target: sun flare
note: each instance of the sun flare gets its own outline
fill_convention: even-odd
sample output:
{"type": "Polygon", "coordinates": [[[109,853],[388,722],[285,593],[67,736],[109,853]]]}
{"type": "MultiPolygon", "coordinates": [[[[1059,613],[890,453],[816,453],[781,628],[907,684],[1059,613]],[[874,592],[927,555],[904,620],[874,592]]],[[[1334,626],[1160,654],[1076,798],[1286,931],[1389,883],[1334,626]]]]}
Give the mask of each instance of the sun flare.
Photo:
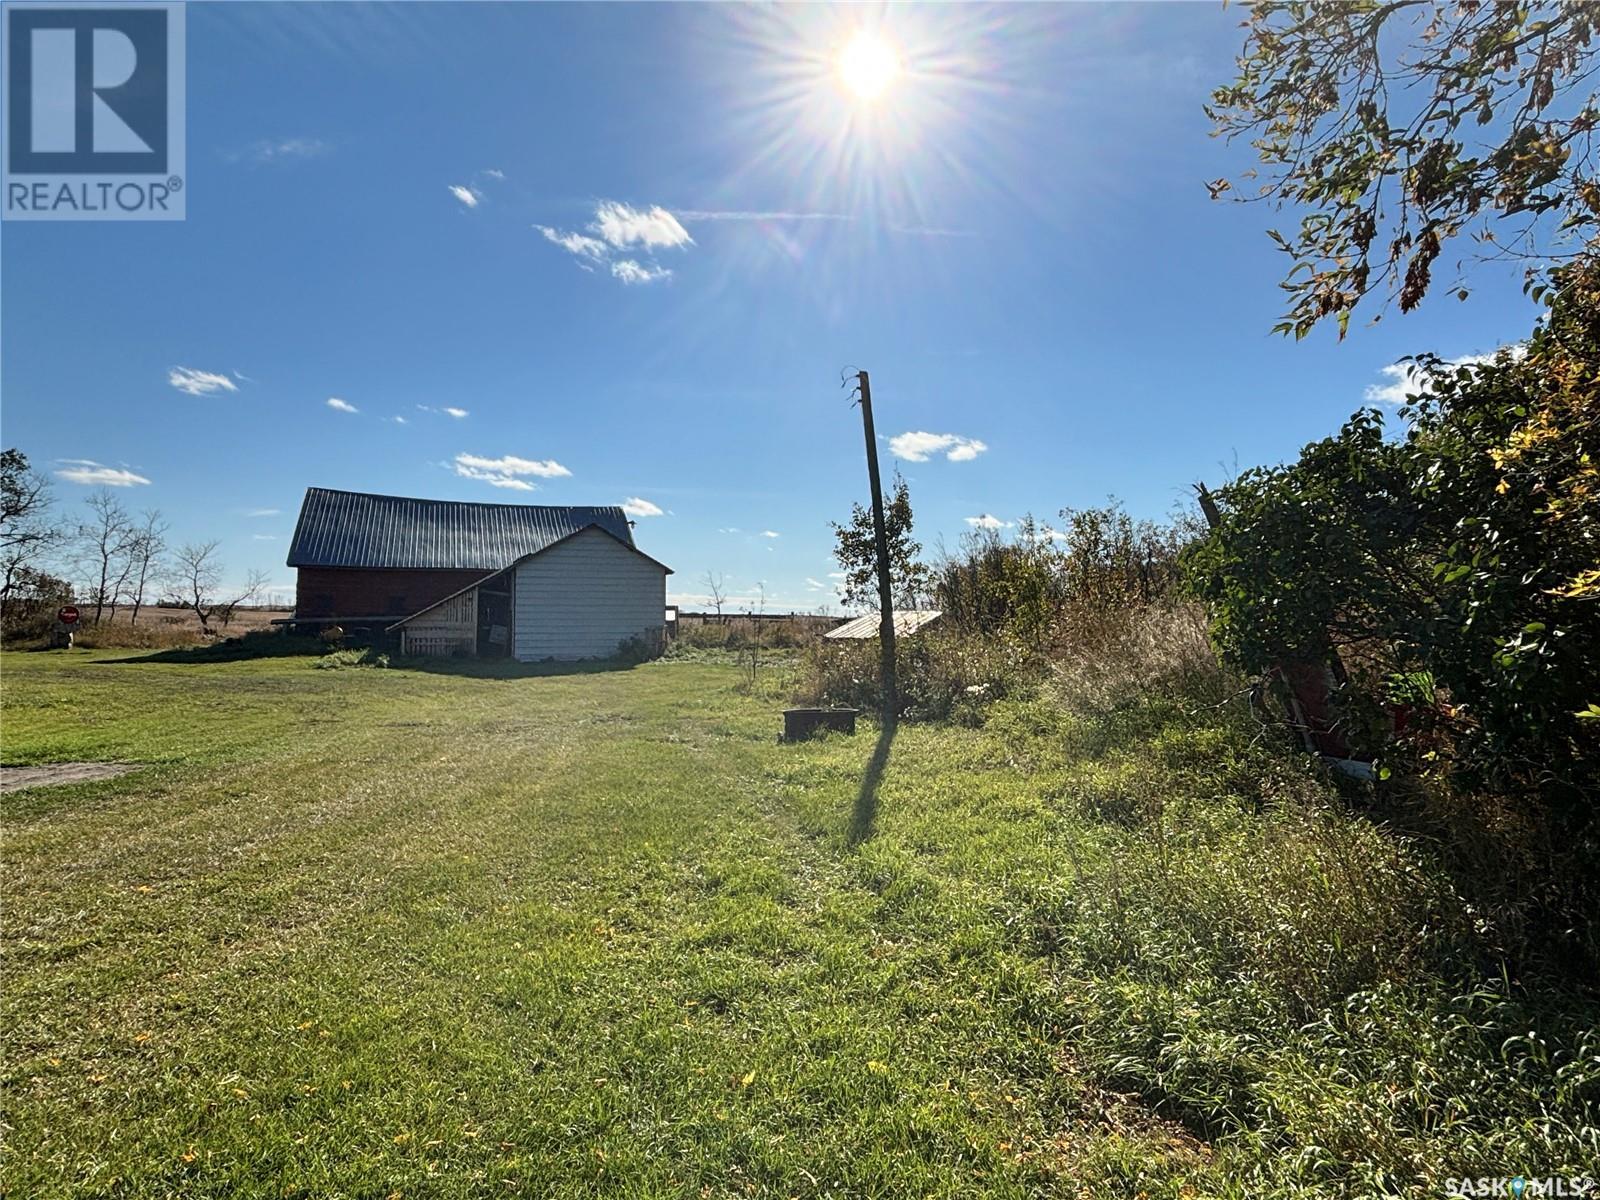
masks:
{"type": "Polygon", "coordinates": [[[862,101],[875,101],[889,89],[901,73],[901,64],[895,48],[885,40],[867,31],[860,31],[853,36],[838,57],[837,64],[838,75],[848,91],[862,101]]]}

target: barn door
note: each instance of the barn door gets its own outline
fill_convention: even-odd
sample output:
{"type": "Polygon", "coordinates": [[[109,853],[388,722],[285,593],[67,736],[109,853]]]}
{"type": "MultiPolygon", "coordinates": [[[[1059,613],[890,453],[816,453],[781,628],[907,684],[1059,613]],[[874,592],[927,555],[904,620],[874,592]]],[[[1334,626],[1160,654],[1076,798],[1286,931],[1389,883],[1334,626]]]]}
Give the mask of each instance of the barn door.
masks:
{"type": "Polygon", "coordinates": [[[511,574],[503,573],[478,588],[477,634],[477,650],[479,657],[488,658],[508,657],[511,652],[511,574]]]}

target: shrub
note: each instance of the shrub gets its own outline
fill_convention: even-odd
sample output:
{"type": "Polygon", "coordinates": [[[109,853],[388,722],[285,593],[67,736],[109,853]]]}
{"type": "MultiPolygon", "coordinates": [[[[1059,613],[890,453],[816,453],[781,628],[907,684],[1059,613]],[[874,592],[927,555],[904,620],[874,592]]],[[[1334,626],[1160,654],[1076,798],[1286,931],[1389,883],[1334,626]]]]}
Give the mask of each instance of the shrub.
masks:
{"type": "Polygon", "coordinates": [[[7,642],[31,641],[47,637],[51,632],[58,609],[73,602],[73,592],[70,584],[64,580],[25,566],[16,568],[10,579],[10,586],[0,604],[0,638],[7,642]]]}
{"type": "Polygon", "coordinates": [[[388,654],[377,652],[369,647],[336,650],[317,659],[312,665],[317,669],[332,670],[362,667],[386,668],[391,664],[388,654]]]}
{"type": "Polygon", "coordinates": [[[614,661],[632,664],[638,664],[652,660],[660,656],[662,646],[660,638],[650,639],[638,635],[621,640],[613,657],[614,661]]]}
{"type": "Polygon", "coordinates": [[[1220,492],[1222,523],[1186,560],[1191,589],[1210,606],[1215,643],[1240,669],[1258,674],[1283,661],[1342,661],[1357,684],[1347,696],[1353,736],[1385,725],[1359,719],[1399,685],[1416,697],[1418,681],[1433,684],[1414,716],[1417,758],[1445,765],[1461,786],[1513,791],[1565,809],[1577,826],[1587,825],[1600,792],[1600,726],[1595,664],[1600,661],[1600,469],[1594,461],[1600,446],[1600,264],[1563,270],[1548,321],[1536,330],[1522,353],[1502,352],[1494,362],[1465,367],[1425,358],[1418,366],[1427,383],[1401,412],[1408,423],[1402,438],[1390,439],[1383,415],[1374,409],[1356,414],[1337,436],[1308,446],[1294,465],[1250,471],[1220,492]]]}
{"type": "Polygon", "coordinates": [[[1405,780],[1381,798],[1391,818],[1438,841],[1458,883],[1556,956],[1599,966],[1600,760],[1600,573],[1595,566],[1600,539],[1600,390],[1600,264],[1585,262],[1559,271],[1549,317],[1520,349],[1472,367],[1421,359],[1422,385],[1401,413],[1407,426],[1397,439],[1377,410],[1357,413],[1336,436],[1308,446],[1293,465],[1249,471],[1219,492],[1221,524],[1184,558],[1190,587],[1210,607],[1212,639],[1232,665],[1253,675],[1296,663],[1329,663],[1344,680],[1339,698],[1347,738],[1405,780]],[[1396,704],[1405,705],[1398,737],[1389,718],[1396,704]]]}
{"type": "MultiPolygon", "coordinates": [[[[935,596],[943,614],[940,624],[897,641],[897,669],[902,715],[912,719],[955,719],[972,725],[981,721],[984,708],[1000,699],[1026,695],[1051,676],[1082,691],[1100,690],[1103,700],[1149,695],[1151,687],[1216,700],[1222,680],[1193,606],[1174,600],[1178,549],[1191,534],[1184,519],[1168,525],[1132,521],[1116,502],[1101,509],[1065,510],[1066,531],[1052,531],[1025,518],[1009,542],[994,531],[973,533],[933,571],[935,596]]],[[[877,641],[819,642],[806,653],[799,698],[805,702],[881,708],[877,641]]]]}
{"type": "Polygon", "coordinates": [[[1133,612],[1172,596],[1178,583],[1178,550],[1194,536],[1193,520],[1182,517],[1166,525],[1132,519],[1116,500],[1100,508],[1061,510],[1064,527],[1058,531],[1024,517],[1010,541],[995,531],[978,531],[965,536],[959,554],[947,557],[934,571],[935,601],[948,620],[969,633],[1005,634],[1058,655],[1096,642],[1133,612]]]}
{"type": "MultiPolygon", "coordinates": [[[[958,630],[936,626],[913,637],[896,639],[896,656],[901,716],[913,720],[953,719],[966,724],[979,724],[984,706],[997,699],[1025,693],[1045,676],[1045,660],[1013,639],[965,634],[958,630]]],[[[882,707],[877,640],[839,642],[819,641],[806,651],[797,698],[807,704],[847,706],[876,711],[882,707]]]]}

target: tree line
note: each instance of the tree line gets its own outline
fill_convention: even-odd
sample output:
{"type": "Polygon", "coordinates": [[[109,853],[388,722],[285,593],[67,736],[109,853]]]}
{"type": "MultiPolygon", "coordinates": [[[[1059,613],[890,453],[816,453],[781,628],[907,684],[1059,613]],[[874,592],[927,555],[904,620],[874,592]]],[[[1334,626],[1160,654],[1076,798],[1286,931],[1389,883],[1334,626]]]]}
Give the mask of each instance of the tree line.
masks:
{"type": "Polygon", "coordinates": [[[60,606],[78,604],[88,624],[97,626],[125,610],[132,626],[151,603],[192,612],[206,635],[230,624],[236,610],[258,598],[268,584],[265,572],[251,571],[242,587],[224,590],[225,570],[218,539],[170,543],[170,525],[155,507],[134,514],[107,488],[91,493],[77,512],[59,510],[49,482],[18,448],[0,451],[0,603],[7,637],[35,635],[47,626],[60,606]]]}

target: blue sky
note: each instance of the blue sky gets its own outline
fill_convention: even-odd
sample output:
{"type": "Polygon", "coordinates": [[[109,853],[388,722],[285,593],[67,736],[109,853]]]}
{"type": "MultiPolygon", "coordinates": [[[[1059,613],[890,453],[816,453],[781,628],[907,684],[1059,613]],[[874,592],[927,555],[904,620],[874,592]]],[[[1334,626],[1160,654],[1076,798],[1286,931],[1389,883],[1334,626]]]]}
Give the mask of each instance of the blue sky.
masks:
{"type": "Polygon", "coordinates": [[[7,224],[2,243],[4,440],[56,475],[58,501],[70,510],[103,478],[131,508],[161,507],[179,540],[219,537],[232,577],[262,567],[287,592],[287,542],[306,485],[472,500],[594,504],[640,500],[639,545],[675,568],[673,597],[695,604],[707,569],[724,573],[739,605],[763,580],[769,608],[814,608],[830,600],[831,520],[866,498],[859,418],[838,382],[846,366],[870,369],[885,466],[906,474],[924,546],[956,543],[974,518],[1009,521],[1120,496],[1137,516],[1162,516],[1200,479],[1284,457],[1337,427],[1403,354],[1482,354],[1525,333],[1534,316],[1511,269],[1478,269],[1475,295],[1297,343],[1272,336],[1283,266],[1263,231],[1291,219],[1260,206],[1211,202],[1202,182],[1247,168],[1244,152],[1210,138],[1201,105],[1239,49],[1238,11],[1199,4],[1044,8],[744,9],[727,6],[191,6],[188,13],[188,220],[7,224]],[[864,26],[898,49],[904,71],[874,102],[850,94],[835,70],[838,51],[864,26]]]}

